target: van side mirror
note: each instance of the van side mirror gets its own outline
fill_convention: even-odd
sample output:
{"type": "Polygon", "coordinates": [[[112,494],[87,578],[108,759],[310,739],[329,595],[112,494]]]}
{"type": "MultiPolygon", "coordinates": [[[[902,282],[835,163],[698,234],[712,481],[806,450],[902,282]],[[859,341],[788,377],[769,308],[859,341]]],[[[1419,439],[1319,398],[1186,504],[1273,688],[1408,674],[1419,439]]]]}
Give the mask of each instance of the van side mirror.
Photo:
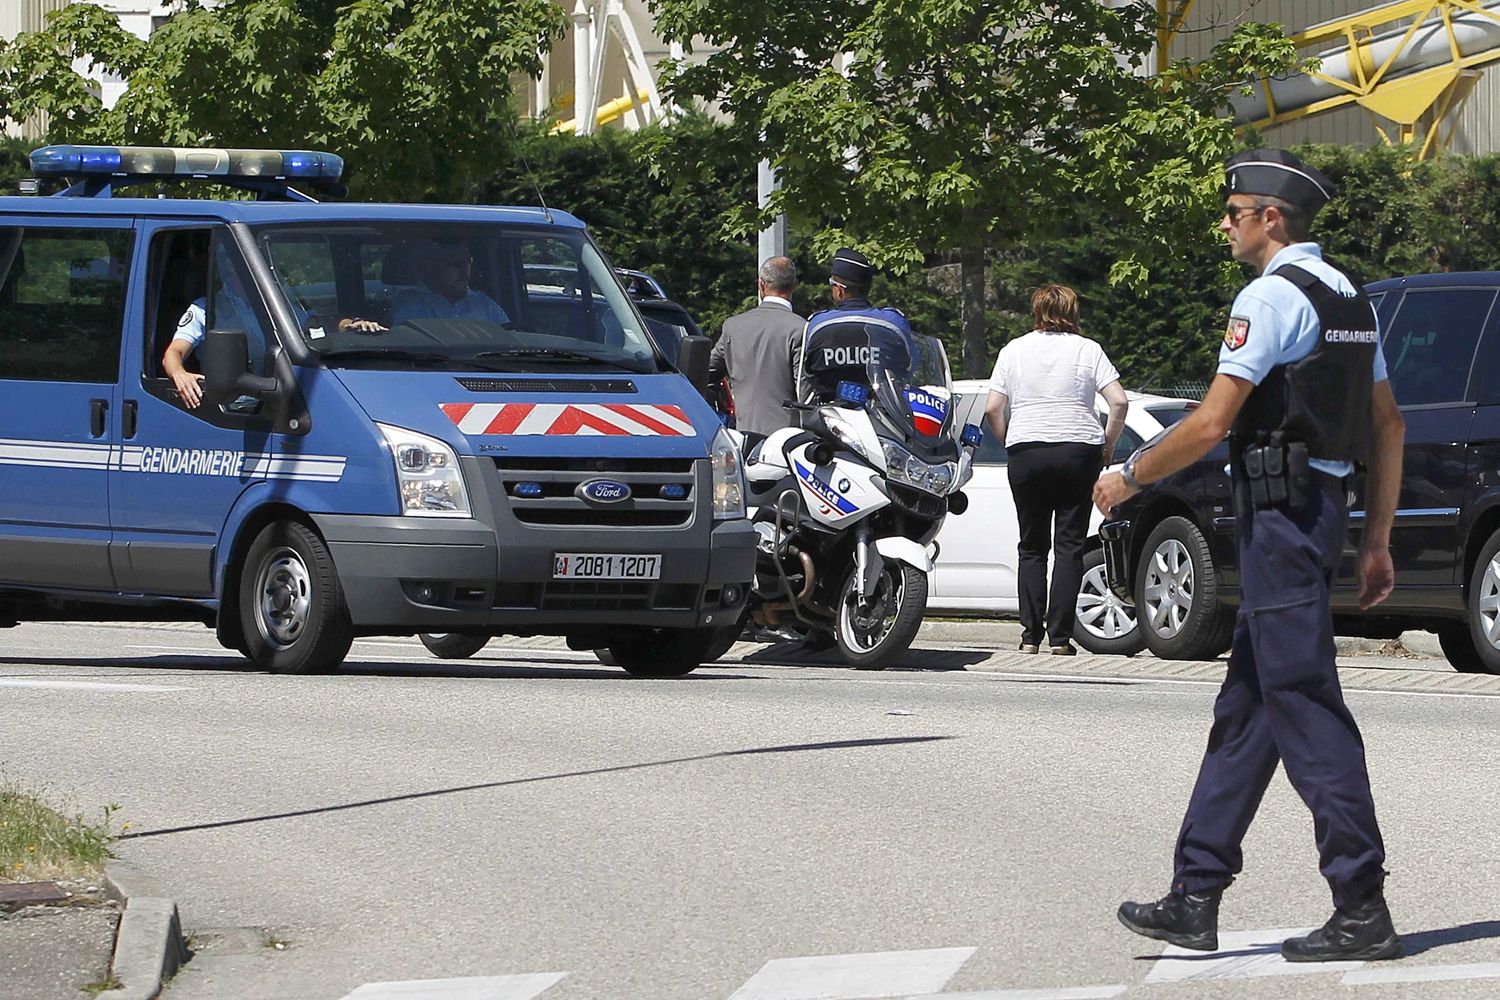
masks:
{"type": "Polygon", "coordinates": [[[204,375],[204,394],[209,401],[218,404],[228,403],[243,395],[263,398],[276,394],[280,387],[277,379],[255,375],[249,372],[247,334],[242,330],[213,329],[208,331],[198,352],[200,366],[204,375]]]}
{"type": "Polygon", "coordinates": [[[712,342],[708,337],[698,336],[688,336],[681,341],[678,349],[677,368],[701,395],[708,396],[708,373],[712,342]]]}

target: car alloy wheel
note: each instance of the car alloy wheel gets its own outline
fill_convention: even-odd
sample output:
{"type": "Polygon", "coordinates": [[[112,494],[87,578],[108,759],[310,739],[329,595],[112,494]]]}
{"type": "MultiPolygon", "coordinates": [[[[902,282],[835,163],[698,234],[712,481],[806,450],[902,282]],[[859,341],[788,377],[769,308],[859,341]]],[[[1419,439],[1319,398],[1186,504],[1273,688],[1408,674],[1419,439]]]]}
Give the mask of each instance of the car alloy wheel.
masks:
{"type": "Polygon", "coordinates": [[[1177,538],[1167,538],[1151,553],[1146,573],[1144,592],[1145,616],[1156,633],[1163,638],[1173,638],[1181,631],[1191,611],[1195,584],[1192,560],[1185,546],[1177,538]]]}

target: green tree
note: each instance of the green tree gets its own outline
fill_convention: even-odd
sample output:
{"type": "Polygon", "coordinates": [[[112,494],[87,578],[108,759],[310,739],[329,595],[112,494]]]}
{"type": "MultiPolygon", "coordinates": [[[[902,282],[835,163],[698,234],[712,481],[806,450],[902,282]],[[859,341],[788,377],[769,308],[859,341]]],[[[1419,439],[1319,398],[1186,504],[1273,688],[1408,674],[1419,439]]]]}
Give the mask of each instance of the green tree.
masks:
{"type": "Polygon", "coordinates": [[[45,31],[22,35],[0,50],[0,118],[23,120],[40,111],[48,115],[53,140],[79,142],[333,149],[345,155],[351,186],[358,196],[381,199],[459,198],[468,194],[515,126],[511,76],[538,72],[541,54],[561,35],[566,21],[560,8],[547,0],[233,0],[215,8],[185,0],[184,7],[144,42],[121,29],[113,14],[91,3],[74,3],[49,16],[45,31]],[[125,79],[128,90],[113,108],[105,108],[88,80],[72,70],[78,59],[125,79]]]}
{"type": "Polygon", "coordinates": [[[1286,71],[1297,57],[1279,30],[1247,24],[1219,45],[1205,63],[1146,77],[1140,69],[1154,41],[1154,8],[1143,1],[1109,5],[1093,0],[772,0],[754,6],[702,0],[651,0],[662,36],[691,48],[699,38],[720,49],[699,63],[683,62],[669,69],[663,86],[675,101],[711,101],[731,117],[731,131],[777,167],[785,185],[763,215],[745,206],[728,218],[729,233],[748,234],[780,209],[814,232],[813,243],[824,254],[840,243],[859,247],[893,274],[919,267],[931,253],[956,254],[962,270],[963,371],[978,375],[988,362],[984,301],[986,256],[1052,238],[1079,199],[1101,202],[1133,234],[1111,269],[1116,280],[1141,282],[1156,249],[1207,240],[1220,165],[1233,140],[1232,126],[1219,114],[1231,91],[1247,78],[1286,71]]]}

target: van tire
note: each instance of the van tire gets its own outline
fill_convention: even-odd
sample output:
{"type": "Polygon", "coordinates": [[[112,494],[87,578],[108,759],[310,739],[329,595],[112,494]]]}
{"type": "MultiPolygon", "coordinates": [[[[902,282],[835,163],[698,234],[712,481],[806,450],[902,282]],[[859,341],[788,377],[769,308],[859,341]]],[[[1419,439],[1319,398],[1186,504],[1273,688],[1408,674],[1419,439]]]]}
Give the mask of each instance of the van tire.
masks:
{"type": "Polygon", "coordinates": [[[1137,624],[1146,644],[1159,659],[1213,660],[1229,648],[1232,641],[1235,616],[1233,610],[1222,605],[1218,593],[1218,579],[1207,540],[1197,526],[1186,517],[1174,516],[1163,519],[1149,534],[1136,569],[1134,590],[1137,624]],[[1174,589],[1169,596],[1155,591],[1164,582],[1170,582],[1174,589]],[[1188,606],[1183,611],[1182,598],[1185,589],[1188,606]],[[1177,608],[1161,611],[1164,602],[1177,608]],[[1175,580],[1165,581],[1175,568],[1175,580]]]}
{"type": "Polygon", "coordinates": [[[1443,652],[1455,669],[1463,672],[1500,674],[1500,645],[1490,638],[1491,633],[1500,634],[1500,610],[1496,607],[1500,594],[1500,531],[1495,531],[1483,545],[1470,577],[1465,595],[1465,619],[1461,631],[1440,629],[1438,635],[1443,652]]]}
{"type": "Polygon", "coordinates": [[[712,658],[711,654],[723,641],[724,628],[665,629],[642,628],[631,630],[607,650],[613,662],[634,677],[657,678],[684,676],[712,658]]]}
{"type": "Polygon", "coordinates": [[[427,650],[435,656],[444,659],[466,659],[475,655],[487,645],[491,637],[485,634],[453,633],[420,633],[418,638],[427,650]]]}
{"type": "Polygon", "coordinates": [[[239,611],[247,655],[258,666],[275,673],[304,674],[332,672],[345,660],[353,640],[353,631],[333,560],[321,538],[302,523],[278,520],[263,528],[246,553],[240,576],[239,611]]]}

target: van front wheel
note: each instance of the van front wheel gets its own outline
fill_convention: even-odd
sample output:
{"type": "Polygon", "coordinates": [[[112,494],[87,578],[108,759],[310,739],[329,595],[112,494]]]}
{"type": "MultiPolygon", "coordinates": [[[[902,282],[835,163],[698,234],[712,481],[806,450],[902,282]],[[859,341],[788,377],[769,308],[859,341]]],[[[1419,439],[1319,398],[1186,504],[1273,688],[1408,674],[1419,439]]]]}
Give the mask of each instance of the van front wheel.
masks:
{"type": "Polygon", "coordinates": [[[264,527],[248,550],[241,572],[239,608],[247,655],[258,666],[276,673],[316,673],[333,671],[343,662],[352,644],[353,632],[332,558],[322,540],[306,526],[295,522],[275,522],[264,527]]]}
{"type": "Polygon", "coordinates": [[[613,662],[631,675],[639,677],[676,677],[686,675],[703,663],[714,659],[714,651],[722,645],[727,630],[720,628],[662,629],[643,628],[626,630],[619,640],[608,648],[609,660],[600,655],[601,662],[613,662]]]}

